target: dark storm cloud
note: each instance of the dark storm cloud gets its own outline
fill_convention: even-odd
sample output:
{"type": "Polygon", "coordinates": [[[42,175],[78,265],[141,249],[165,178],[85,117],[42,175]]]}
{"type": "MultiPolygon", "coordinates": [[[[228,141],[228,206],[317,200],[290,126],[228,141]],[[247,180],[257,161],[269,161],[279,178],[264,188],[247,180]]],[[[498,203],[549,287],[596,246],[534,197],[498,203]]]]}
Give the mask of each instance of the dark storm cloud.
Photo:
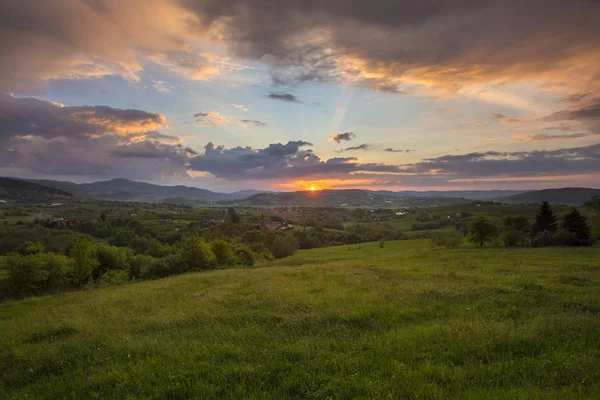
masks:
{"type": "Polygon", "coordinates": [[[224,178],[230,180],[257,179],[284,179],[320,176],[336,177],[346,177],[351,173],[360,171],[396,173],[400,171],[397,166],[375,163],[360,164],[355,157],[339,157],[323,160],[310,149],[306,149],[312,144],[302,141],[291,141],[285,144],[272,144],[262,149],[254,149],[250,147],[238,147],[226,150],[224,146],[216,146],[210,141],[205,147],[205,153],[190,159],[190,169],[207,172],[218,178],[224,178]]]}
{"type": "Polygon", "coordinates": [[[330,136],[330,140],[332,140],[338,143],[340,143],[343,141],[350,141],[356,138],[356,134],[352,132],[348,132],[344,133],[337,133],[330,136]]]}
{"type": "Polygon", "coordinates": [[[518,152],[499,152],[495,151],[479,152],[457,155],[447,155],[439,157],[425,159],[418,163],[403,166],[404,171],[412,173],[421,173],[444,174],[456,177],[484,177],[504,175],[513,176],[528,176],[556,174],[594,173],[600,172],[600,144],[587,146],[554,150],[539,150],[528,152],[524,151],[518,152]]]}
{"type": "Polygon", "coordinates": [[[270,99],[282,101],[286,102],[299,103],[304,103],[301,101],[295,96],[291,94],[287,93],[270,93],[267,97],[270,99]]]}
{"type": "Polygon", "coordinates": [[[244,124],[251,124],[259,127],[263,127],[267,125],[267,123],[258,120],[254,120],[244,119],[239,121],[244,124]]]}
{"type": "Polygon", "coordinates": [[[146,112],[141,110],[125,110],[102,106],[88,106],[68,107],[33,98],[18,98],[0,94],[0,167],[20,175],[34,173],[48,175],[108,177],[125,176],[129,178],[153,179],[157,176],[187,176],[187,158],[194,154],[177,144],[181,139],[177,137],[163,134],[152,129],[166,124],[164,117],[160,114],[146,112]]]}
{"type": "Polygon", "coordinates": [[[66,107],[34,98],[18,98],[0,93],[0,138],[7,138],[16,136],[35,135],[49,138],[61,136],[71,137],[76,136],[145,132],[167,124],[164,118],[161,114],[147,112],[140,110],[126,110],[113,108],[106,106],[88,106],[66,107]]]}
{"type": "Polygon", "coordinates": [[[403,83],[416,81],[451,91],[466,83],[499,81],[510,82],[542,76],[546,80],[563,81],[565,66],[576,67],[578,73],[569,77],[575,83],[574,90],[582,94],[600,69],[592,60],[598,56],[600,2],[580,0],[568,1],[568,8],[563,0],[482,0],[443,1],[429,0],[377,0],[370,2],[331,0],[301,2],[293,0],[183,0],[183,4],[199,16],[201,29],[214,27],[236,55],[269,63],[274,69],[274,83],[289,84],[295,82],[345,81],[356,82],[380,91],[400,91],[403,83]]]}
{"type": "Polygon", "coordinates": [[[595,120],[600,120],[600,98],[593,99],[589,104],[582,107],[571,110],[564,111],[560,111],[552,114],[542,119],[548,121],[553,121],[576,120],[580,121],[595,120]]]}

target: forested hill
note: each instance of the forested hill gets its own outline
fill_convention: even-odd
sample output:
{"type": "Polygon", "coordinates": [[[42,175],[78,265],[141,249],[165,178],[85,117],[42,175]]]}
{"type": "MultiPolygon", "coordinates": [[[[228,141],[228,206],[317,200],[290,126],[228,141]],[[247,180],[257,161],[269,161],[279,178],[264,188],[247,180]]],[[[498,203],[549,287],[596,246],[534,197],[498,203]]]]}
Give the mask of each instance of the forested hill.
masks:
{"type": "Polygon", "coordinates": [[[39,184],[22,180],[9,178],[0,177],[0,200],[11,201],[17,201],[21,203],[32,202],[43,202],[72,197],[71,193],[60,189],[54,188],[39,184]]]}
{"type": "Polygon", "coordinates": [[[582,188],[560,188],[558,189],[547,189],[523,193],[518,194],[502,198],[501,201],[515,203],[540,203],[544,201],[547,201],[552,204],[562,204],[578,206],[583,204],[591,199],[595,196],[600,196],[600,189],[582,188]]]}

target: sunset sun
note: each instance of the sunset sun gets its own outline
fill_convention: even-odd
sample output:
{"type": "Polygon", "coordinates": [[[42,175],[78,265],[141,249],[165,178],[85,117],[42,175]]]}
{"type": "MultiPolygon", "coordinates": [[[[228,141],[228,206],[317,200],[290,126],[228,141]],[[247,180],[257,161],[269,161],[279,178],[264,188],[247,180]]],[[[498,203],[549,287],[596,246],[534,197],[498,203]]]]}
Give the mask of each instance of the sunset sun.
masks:
{"type": "Polygon", "coordinates": [[[311,191],[315,191],[316,190],[315,186],[311,186],[310,189],[311,191]]]}

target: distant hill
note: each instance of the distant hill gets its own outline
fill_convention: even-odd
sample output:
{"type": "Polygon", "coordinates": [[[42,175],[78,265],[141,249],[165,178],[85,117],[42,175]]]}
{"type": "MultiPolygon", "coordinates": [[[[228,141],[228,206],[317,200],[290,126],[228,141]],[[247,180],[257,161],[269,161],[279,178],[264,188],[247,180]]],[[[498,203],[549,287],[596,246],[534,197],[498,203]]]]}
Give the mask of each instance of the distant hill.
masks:
{"type": "Polygon", "coordinates": [[[119,201],[158,202],[166,202],[176,204],[193,204],[220,201],[244,199],[248,196],[263,192],[256,190],[244,190],[232,193],[219,193],[204,189],[179,185],[175,186],[165,186],[133,181],[121,178],[112,180],[89,183],[77,184],[70,182],[47,180],[26,180],[30,182],[61,190],[68,191],[77,195],[96,198],[104,200],[119,201]]]}
{"type": "Polygon", "coordinates": [[[547,189],[523,193],[510,196],[500,199],[502,201],[514,203],[540,203],[544,201],[547,201],[552,204],[561,204],[577,206],[581,205],[592,198],[594,196],[600,196],[600,189],[582,188],[561,188],[559,189],[547,189]]]}
{"type": "Polygon", "coordinates": [[[506,197],[517,194],[523,193],[526,191],[508,190],[470,190],[438,191],[393,191],[382,190],[378,191],[369,191],[376,194],[389,196],[410,197],[435,197],[458,198],[462,198],[474,200],[493,200],[502,197],[506,197]]]}
{"type": "Polygon", "coordinates": [[[72,193],[56,188],[50,187],[32,182],[25,181],[17,179],[0,177],[0,200],[11,201],[16,201],[20,203],[33,203],[48,202],[56,200],[65,199],[72,197],[72,193]]]}
{"type": "Polygon", "coordinates": [[[404,207],[427,206],[437,206],[468,203],[470,200],[454,198],[440,197],[412,197],[380,194],[370,191],[354,189],[346,190],[331,190],[265,193],[254,195],[247,198],[244,203],[248,205],[259,206],[296,206],[349,207],[356,206],[396,208],[404,207]]]}

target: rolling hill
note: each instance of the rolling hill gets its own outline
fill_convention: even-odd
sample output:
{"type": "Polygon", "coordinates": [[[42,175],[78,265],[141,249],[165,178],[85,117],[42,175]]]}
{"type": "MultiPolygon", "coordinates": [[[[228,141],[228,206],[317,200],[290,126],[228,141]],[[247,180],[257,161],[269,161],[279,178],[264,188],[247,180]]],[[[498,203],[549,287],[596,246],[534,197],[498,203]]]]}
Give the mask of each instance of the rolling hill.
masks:
{"type": "Polygon", "coordinates": [[[406,197],[378,194],[370,191],[354,189],[349,189],[345,190],[332,190],[308,191],[287,192],[273,193],[263,193],[248,197],[243,203],[254,206],[310,206],[333,207],[356,207],[360,206],[373,207],[396,208],[422,206],[439,206],[444,205],[469,203],[471,201],[465,199],[445,197],[406,197]]]}
{"type": "Polygon", "coordinates": [[[119,201],[160,202],[167,202],[181,204],[190,204],[242,199],[261,192],[256,190],[244,190],[232,193],[219,193],[204,189],[180,185],[176,186],[165,186],[133,181],[119,178],[113,180],[79,184],[68,182],[48,180],[29,180],[29,181],[57,189],[69,191],[80,196],[91,197],[104,200],[119,201]]]}
{"type": "Polygon", "coordinates": [[[580,188],[560,188],[558,189],[547,189],[517,194],[499,199],[504,202],[519,203],[540,203],[544,201],[547,201],[552,204],[562,204],[576,206],[580,206],[595,196],[600,196],[600,189],[580,188]]]}
{"type": "Polygon", "coordinates": [[[72,197],[72,193],[61,189],[50,187],[32,182],[9,178],[0,177],[0,200],[10,201],[11,200],[17,201],[21,203],[26,202],[46,202],[60,199],[64,199],[72,197]]]}

